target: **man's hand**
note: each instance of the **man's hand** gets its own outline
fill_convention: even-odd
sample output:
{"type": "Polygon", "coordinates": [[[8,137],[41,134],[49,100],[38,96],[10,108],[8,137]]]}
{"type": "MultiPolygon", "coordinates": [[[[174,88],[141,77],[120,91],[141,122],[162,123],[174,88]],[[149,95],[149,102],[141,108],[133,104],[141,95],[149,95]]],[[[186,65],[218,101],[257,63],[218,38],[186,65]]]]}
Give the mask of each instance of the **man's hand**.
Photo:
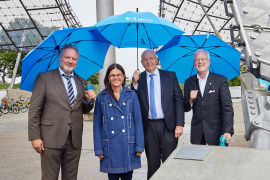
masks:
{"type": "Polygon", "coordinates": [[[136,156],[141,156],[142,152],[136,152],[136,156]]]}
{"type": "Polygon", "coordinates": [[[88,100],[89,101],[93,100],[93,103],[95,101],[96,97],[96,93],[92,90],[88,90],[84,92],[86,93],[85,94],[88,100]]]}
{"type": "Polygon", "coordinates": [[[133,74],[133,86],[137,86],[138,84],[138,83],[140,72],[139,70],[135,70],[135,72],[133,74]]]}
{"type": "Polygon", "coordinates": [[[228,145],[232,139],[232,138],[230,133],[224,133],[222,141],[222,143],[227,136],[227,141],[225,141],[228,145]]]}
{"type": "Polygon", "coordinates": [[[198,90],[191,90],[190,95],[190,100],[189,98],[190,103],[193,103],[193,100],[197,98],[198,90]]]}
{"type": "Polygon", "coordinates": [[[103,153],[102,155],[98,155],[99,159],[102,160],[104,159],[103,153]]]}
{"type": "Polygon", "coordinates": [[[40,139],[35,139],[37,140],[32,140],[32,146],[37,152],[38,153],[42,155],[42,150],[44,150],[44,148],[43,141],[40,139]]]}
{"type": "Polygon", "coordinates": [[[183,133],[183,126],[176,126],[175,131],[175,138],[179,138],[183,133]]]}

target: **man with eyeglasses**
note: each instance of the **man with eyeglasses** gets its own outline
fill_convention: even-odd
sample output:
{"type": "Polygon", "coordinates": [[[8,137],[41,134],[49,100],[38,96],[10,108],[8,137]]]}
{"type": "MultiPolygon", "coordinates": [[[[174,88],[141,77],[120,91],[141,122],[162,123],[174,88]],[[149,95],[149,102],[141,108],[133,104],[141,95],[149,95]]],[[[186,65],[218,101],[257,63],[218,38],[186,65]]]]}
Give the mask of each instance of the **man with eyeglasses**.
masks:
{"type": "Polygon", "coordinates": [[[197,74],[189,78],[185,81],[184,90],[184,97],[185,111],[187,112],[193,109],[193,114],[191,124],[191,137],[190,141],[192,144],[213,145],[219,145],[219,140],[222,134],[223,136],[222,140],[229,144],[232,138],[234,132],[233,127],[233,119],[234,115],[229,87],[226,76],[224,76],[209,72],[209,67],[211,62],[209,52],[203,49],[198,49],[194,55],[194,60],[193,62],[194,66],[197,70],[197,74]]]}
{"type": "Polygon", "coordinates": [[[178,143],[178,138],[183,134],[184,118],[184,104],[182,92],[179,86],[175,73],[163,70],[157,68],[158,59],[155,52],[152,50],[147,50],[142,53],[141,58],[142,58],[141,62],[146,71],[141,73],[137,69],[133,75],[133,82],[131,86],[131,89],[135,90],[139,98],[143,123],[145,144],[145,148],[148,164],[148,172],[147,179],[150,179],[153,174],[157,171],[161,164],[161,159],[163,163],[175,149],[178,143]]]}

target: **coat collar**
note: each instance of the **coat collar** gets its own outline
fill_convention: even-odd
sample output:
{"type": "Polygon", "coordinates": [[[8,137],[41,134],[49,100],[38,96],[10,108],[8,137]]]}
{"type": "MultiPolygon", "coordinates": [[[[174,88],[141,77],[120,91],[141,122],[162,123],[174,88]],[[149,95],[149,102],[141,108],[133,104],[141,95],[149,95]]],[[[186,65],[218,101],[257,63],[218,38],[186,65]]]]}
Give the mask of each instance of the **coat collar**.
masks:
{"type": "Polygon", "coordinates": [[[213,73],[209,72],[209,73],[206,84],[203,97],[206,97],[207,96],[210,89],[212,89],[212,86],[215,82],[213,76],[214,78],[213,73]]]}
{"type": "Polygon", "coordinates": [[[123,89],[122,92],[120,96],[119,102],[118,103],[114,100],[112,96],[110,96],[108,92],[107,92],[105,88],[100,94],[102,95],[106,95],[105,96],[104,100],[108,103],[113,105],[111,106],[113,106],[123,113],[121,109],[121,108],[126,102],[130,95],[129,96],[129,92],[131,92],[133,91],[128,88],[124,86],[123,85],[123,89]]]}

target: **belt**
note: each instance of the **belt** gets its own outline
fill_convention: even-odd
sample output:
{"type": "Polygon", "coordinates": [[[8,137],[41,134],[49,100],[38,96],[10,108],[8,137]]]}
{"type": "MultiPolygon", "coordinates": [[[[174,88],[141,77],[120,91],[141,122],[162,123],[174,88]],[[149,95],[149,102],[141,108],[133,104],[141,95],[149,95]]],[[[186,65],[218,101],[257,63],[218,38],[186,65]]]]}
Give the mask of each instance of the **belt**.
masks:
{"type": "Polygon", "coordinates": [[[148,119],[151,121],[165,121],[164,117],[163,119],[148,119]]]}

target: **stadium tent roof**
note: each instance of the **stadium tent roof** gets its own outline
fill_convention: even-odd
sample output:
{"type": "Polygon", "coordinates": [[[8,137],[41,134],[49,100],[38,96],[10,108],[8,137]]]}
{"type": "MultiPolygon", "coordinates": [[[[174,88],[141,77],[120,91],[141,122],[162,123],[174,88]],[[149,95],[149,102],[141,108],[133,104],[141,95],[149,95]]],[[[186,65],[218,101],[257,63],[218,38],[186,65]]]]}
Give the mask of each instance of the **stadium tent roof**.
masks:
{"type": "Polygon", "coordinates": [[[0,50],[28,52],[34,48],[48,36],[52,31],[64,28],[73,27],[80,27],[82,26],[76,16],[72,10],[68,0],[4,0],[0,0],[0,50]]]}

